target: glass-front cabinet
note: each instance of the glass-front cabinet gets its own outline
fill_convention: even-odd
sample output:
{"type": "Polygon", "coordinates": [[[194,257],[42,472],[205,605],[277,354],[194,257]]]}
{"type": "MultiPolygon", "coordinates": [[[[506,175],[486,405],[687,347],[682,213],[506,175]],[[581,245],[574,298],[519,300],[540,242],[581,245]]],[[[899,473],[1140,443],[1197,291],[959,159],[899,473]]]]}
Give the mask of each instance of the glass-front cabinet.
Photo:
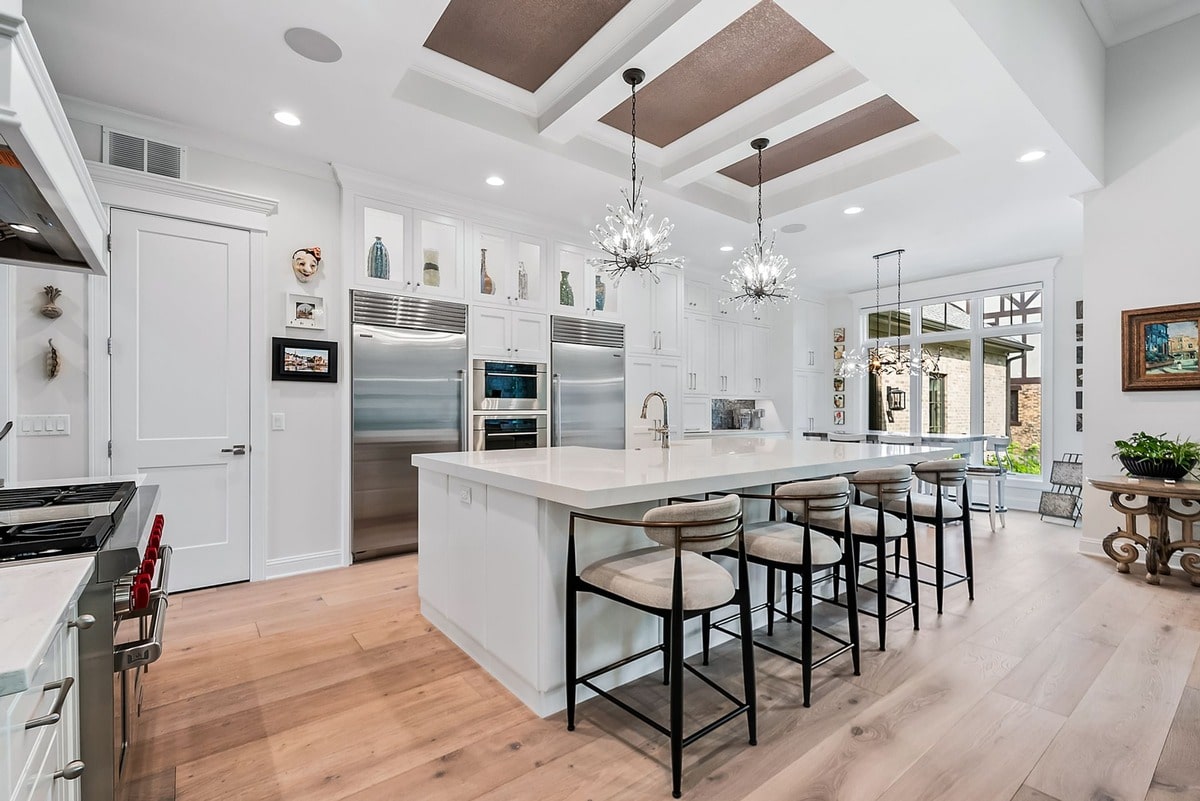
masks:
{"type": "Polygon", "coordinates": [[[463,298],[463,223],[460,219],[414,211],[410,208],[366,197],[358,197],[355,201],[355,238],[357,245],[355,255],[359,279],[356,283],[386,291],[416,293],[437,297],[463,298]]]}
{"type": "Polygon", "coordinates": [[[588,265],[587,259],[596,255],[596,253],[577,246],[563,243],[555,243],[555,278],[550,282],[551,310],[556,313],[598,317],[614,317],[620,314],[619,298],[611,278],[601,270],[588,265]]]}
{"type": "Polygon", "coordinates": [[[538,238],[514,233],[482,225],[474,225],[473,230],[471,257],[472,265],[470,299],[482,302],[536,309],[545,308],[544,241],[538,238]]]}

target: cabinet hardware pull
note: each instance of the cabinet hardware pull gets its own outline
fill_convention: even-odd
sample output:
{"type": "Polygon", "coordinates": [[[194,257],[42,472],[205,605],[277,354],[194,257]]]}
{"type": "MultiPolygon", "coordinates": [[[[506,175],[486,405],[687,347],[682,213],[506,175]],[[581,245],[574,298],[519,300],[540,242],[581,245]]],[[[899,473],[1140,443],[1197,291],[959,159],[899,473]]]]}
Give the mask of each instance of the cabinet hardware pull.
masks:
{"type": "Polygon", "coordinates": [[[58,771],[53,774],[53,779],[60,779],[73,780],[78,778],[84,773],[85,767],[85,763],[81,760],[74,760],[65,765],[63,769],[58,771]]]}
{"type": "Polygon", "coordinates": [[[74,677],[68,676],[61,680],[48,683],[42,687],[44,691],[58,690],[55,700],[48,714],[27,721],[23,727],[27,730],[56,724],[61,718],[61,712],[70,691],[75,681],[74,677]]]}
{"type": "Polygon", "coordinates": [[[67,623],[68,627],[73,627],[83,631],[89,629],[96,623],[96,618],[90,614],[84,614],[67,623]]]}

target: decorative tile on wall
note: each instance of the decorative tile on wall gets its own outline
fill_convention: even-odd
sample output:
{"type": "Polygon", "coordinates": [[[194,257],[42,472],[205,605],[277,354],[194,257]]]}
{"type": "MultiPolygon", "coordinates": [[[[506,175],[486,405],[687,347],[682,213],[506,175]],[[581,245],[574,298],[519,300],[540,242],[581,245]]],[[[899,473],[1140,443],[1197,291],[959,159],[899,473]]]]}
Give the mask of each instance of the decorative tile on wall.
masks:
{"type": "Polygon", "coordinates": [[[712,403],[711,424],[712,430],[733,430],[739,428],[739,416],[742,409],[755,410],[755,400],[713,399],[712,403]]]}

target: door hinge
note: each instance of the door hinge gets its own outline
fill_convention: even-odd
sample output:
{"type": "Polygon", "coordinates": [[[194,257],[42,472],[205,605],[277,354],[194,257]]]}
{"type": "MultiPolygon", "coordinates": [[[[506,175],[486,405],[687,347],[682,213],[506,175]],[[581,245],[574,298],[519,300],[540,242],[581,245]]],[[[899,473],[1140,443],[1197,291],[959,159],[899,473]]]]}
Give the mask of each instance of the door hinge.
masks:
{"type": "Polygon", "coordinates": [[[111,459],[113,455],[113,444],[110,439],[107,444],[107,456],[111,459]]]}
{"type": "Polygon", "coordinates": [[[111,253],[112,249],[112,240],[111,233],[106,235],[106,245],[107,251],[111,253]]]}
{"type": "Polygon", "coordinates": [[[107,338],[107,354],[111,356],[112,354],[112,340],[111,336],[107,338]]]}

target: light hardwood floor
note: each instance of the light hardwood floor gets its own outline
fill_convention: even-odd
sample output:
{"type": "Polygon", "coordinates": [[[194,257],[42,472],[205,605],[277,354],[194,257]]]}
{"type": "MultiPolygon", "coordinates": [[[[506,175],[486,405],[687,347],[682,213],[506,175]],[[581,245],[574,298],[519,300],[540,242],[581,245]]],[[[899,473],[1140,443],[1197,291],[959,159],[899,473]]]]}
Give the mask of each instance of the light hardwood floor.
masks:
{"type": "MultiPolygon", "coordinates": [[[[945,615],[935,615],[931,592],[922,598],[922,631],[913,633],[908,614],[890,621],[887,653],[872,650],[874,621],[865,618],[862,676],[837,662],[816,671],[813,707],[800,705],[798,666],[759,651],[759,746],[746,745],[744,723],[733,722],[685,751],[684,798],[709,799],[888,801],[1167,801],[1200,797],[1200,593],[1176,575],[1151,588],[1138,573],[1118,576],[1110,563],[1076,554],[1078,530],[1039,522],[1034,514],[1009,513],[1007,530],[976,533],[977,599],[968,603],[964,586],[948,591],[945,615]]],[[[145,801],[384,799],[529,801],[669,798],[669,752],[666,741],[602,701],[583,704],[576,732],[567,733],[562,715],[538,720],[419,615],[415,558],[409,555],[291,579],[219,588],[172,596],[166,654],[147,677],[139,742],[129,758],[135,798],[145,801]]],[[[628,697],[662,710],[667,688],[646,680],[627,688],[628,697]]],[[[739,675],[736,648],[720,647],[712,667],[729,678],[739,675]]],[[[697,682],[687,685],[696,717],[710,712],[705,688],[697,682]]],[[[922,530],[920,547],[930,548],[930,532],[922,530]]]]}

